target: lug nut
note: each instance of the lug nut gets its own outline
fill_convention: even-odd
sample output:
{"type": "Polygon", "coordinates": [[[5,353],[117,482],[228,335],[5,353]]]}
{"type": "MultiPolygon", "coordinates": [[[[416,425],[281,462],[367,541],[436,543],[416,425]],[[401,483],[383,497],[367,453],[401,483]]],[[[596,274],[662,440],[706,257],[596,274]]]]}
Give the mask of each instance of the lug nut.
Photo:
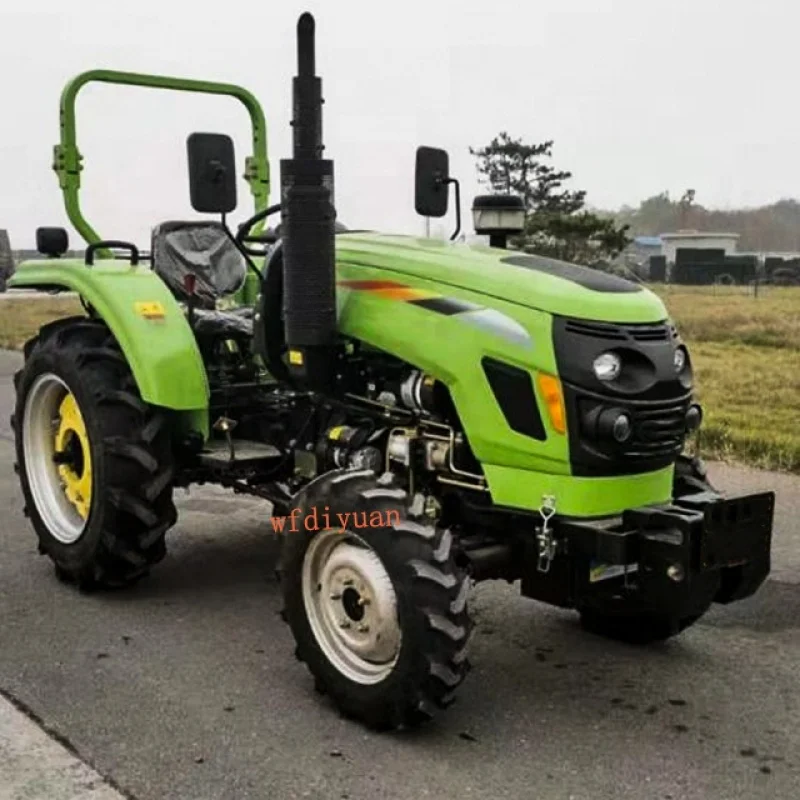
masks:
{"type": "Polygon", "coordinates": [[[341,620],[339,627],[343,629],[347,629],[351,627],[351,625],[350,621],[346,620],[341,620]]]}
{"type": "Polygon", "coordinates": [[[342,594],[340,593],[335,592],[330,594],[330,599],[334,601],[338,601],[342,598],[342,594]]]}
{"type": "Polygon", "coordinates": [[[358,626],[358,631],[362,633],[368,632],[369,630],[369,626],[365,624],[362,624],[358,626]]]}

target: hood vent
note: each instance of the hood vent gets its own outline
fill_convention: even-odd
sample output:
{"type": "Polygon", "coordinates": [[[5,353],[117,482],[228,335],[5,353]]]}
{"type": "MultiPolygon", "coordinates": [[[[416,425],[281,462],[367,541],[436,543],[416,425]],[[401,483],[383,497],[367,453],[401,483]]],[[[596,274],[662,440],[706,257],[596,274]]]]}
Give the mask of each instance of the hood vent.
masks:
{"type": "Polygon", "coordinates": [[[564,326],[569,333],[620,342],[632,340],[639,342],[649,342],[668,341],[676,337],[677,333],[674,327],[665,322],[657,323],[631,324],[622,325],[574,320],[568,320],[564,326]]]}

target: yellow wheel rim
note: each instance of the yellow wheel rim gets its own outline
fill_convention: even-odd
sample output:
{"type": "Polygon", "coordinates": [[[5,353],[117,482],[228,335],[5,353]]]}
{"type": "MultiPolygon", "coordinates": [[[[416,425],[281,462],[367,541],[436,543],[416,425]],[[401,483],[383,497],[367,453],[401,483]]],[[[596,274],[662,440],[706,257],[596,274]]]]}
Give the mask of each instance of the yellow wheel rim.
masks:
{"type": "Polygon", "coordinates": [[[88,516],[92,497],[92,468],[91,455],[86,427],[78,405],[72,393],[67,393],[58,409],[58,426],[55,436],[55,452],[69,458],[69,462],[59,464],[58,471],[66,497],[82,518],[86,520],[88,516]]]}

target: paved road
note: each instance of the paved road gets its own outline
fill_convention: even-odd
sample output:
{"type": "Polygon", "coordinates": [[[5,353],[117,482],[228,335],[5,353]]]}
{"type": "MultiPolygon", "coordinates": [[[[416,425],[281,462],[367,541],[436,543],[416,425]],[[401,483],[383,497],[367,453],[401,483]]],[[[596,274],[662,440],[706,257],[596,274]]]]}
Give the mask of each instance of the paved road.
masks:
{"type": "Polygon", "coordinates": [[[800,479],[716,466],[713,475],[726,488],[754,490],[770,486],[779,491],[774,574],[755,599],[713,612],[678,640],[643,650],[607,643],[578,631],[573,615],[519,598],[509,586],[478,585],[472,603],[477,622],[472,671],[456,705],[434,726],[415,735],[378,736],[342,719],[312,689],[310,678],[294,659],[291,635],[278,618],[279,596],[271,577],[276,547],[266,532],[264,508],[221,491],[198,491],[180,499],[181,520],[170,537],[171,556],[135,591],[85,597],[56,582],[47,559],[39,558],[17,494],[7,423],[14,359],[0,353],[0,502],[4,510],[0,545],[0,687],[67,740],[86,761],[138,800],[248,800],[252,798],[396,799],[489,797],[573,800],[794,800],[800,796],[800,522],[800,479]]]}
{"type": "Polygon", "coordinates": [[[11,701],[0,696],[0,800],[33,800],[40,797],[49,800],[124,800],[124,796],[76,756],[67,745],[52,736],[23,710],[16,707],[11,701]]]}

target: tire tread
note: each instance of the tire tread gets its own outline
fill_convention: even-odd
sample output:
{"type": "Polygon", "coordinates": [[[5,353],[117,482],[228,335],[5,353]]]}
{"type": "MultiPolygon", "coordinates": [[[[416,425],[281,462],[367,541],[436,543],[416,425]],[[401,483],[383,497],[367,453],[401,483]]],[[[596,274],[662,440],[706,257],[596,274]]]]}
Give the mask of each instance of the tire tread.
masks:
{"type": "MultiPolygon", "coordinates": [[[[24,418],[19,391],[33,380],[40,363],[67,362],[86,390],[85,396],[91,399],[81,407],[82,414],[92,416],[96,429],[104,431],[99,442],[103,467],[103,485],[94,488],[103,495],[102,529],[93,548],[79,563],[67,562],[62,546],[48,535],[38,514],[30,511],[31,499],[26,498],[26,506],[35,523],[41,550],[53,560],[59,576],[83,589],[116,588],[134,583],[165,556],[165,534],[178,518],[172,499],[173,471],[171,449],[163,412],[145,403],[140,396],[130,369],[113,335],[101,321],[82,317],[70,317],[47,324],[24,346],[25,366],[13,376],[18,398],[14,429],[17,442],[17,462],[21,463],[21,422],[24,418]]],[[[27,492],[24,470],[19,469],[23,490],[27,492]]]]}
{"type": "Polygon", "coordinates": [[[402,677],[386,679],[386,696],[378,700],[372,695],[366,700],[359,687],[340,674],[325,658],[307,627],[302,599],[295,588],[299,579],[297,572],[306,545],[297,537],[286,537],[282,559],[286,618],[295,636],[299,656],[342,713],[378,730],[415,727],[434,718],[437,712],[449,706],[470,668],[467,650],[472,627],[466,604],[469,581],[454,559],[453,533],[421,518],[419,496],[410,498],[389,473],[377,477],[360,471],[334,471],[322,479],[317,479],[298,505],[309,507],[320,504],[384,511],[397,510],[401,519],[383,529],[379,555],[384,559],[389,549],[396,571],[392,578],[398,595],[406,598],[406,609],[418,622],[404,625],[403,636],[413,639],[413,656],[404,662],[402,677]]]}

